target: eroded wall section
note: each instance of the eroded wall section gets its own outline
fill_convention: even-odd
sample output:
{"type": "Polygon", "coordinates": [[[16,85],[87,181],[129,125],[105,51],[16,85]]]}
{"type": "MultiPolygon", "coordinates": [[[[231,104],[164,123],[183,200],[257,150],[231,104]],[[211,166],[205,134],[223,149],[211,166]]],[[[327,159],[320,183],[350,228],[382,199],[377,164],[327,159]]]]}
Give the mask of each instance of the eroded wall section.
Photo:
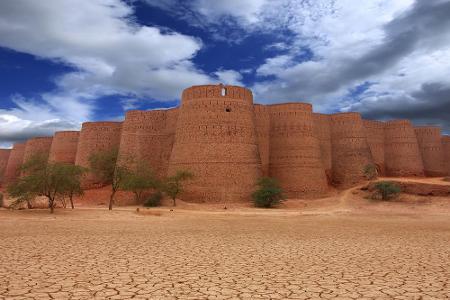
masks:
{"type": "Polygon", "coordinates": [[[254,190],[256,181],[262,174],[260,157],[255,130],[253,99],[251,91],[245,88],[233,86],[211,85],[195,86],[183,91],[181,107],[179,109],[175,141],[172,152],[169,167],[169,173],[173,174],[178,170],[189,170],[196,176],[187,186],[183,198],[188,201],[221,202],[250,200],[250,195],[254,190]]]}
{"type": "Polygon", "coordinates": [[[446,169],[444,159],[444,151],[441,138],[441,131],[440,127],[428,126],[414,128],[416,135],[424,167],[424,171],[426,176],[434,177],[445,176],[446,174],[446,169]]]}
{"type": "Polygon", "coordinates": [[[259,152],[261,160],[262,168],[262,172],[263,176],[269,176],[269,166],[270,132],[270,120],[269,107],[264,105],[256,104],[254,105],[255,113],[255,119],[256,133],[259,152]]]}
{"type": "Polygon", "coordinates": [[[284,191],[289,198],[299,198],[307,196],[320,196],[327,192],[327,183],[325,171],[322,162],[319,142],[314,133],[312,110],[312,105],[304,103],[289,103],[269,106],[271,127],[270,136],[270,176],[278,179],[284,191]]]}
{"type": "Polygon", "coordinates": [[[314,134],[318,140],[320,146],[321,158],[327,177],[328,184],[332,182],[332,152],[331,135],[330,122],[331,118],[330,115],[315,113],[313,113],[314,129],[314,134]]]}
{"type": "Polygon", "coordinates": [[[360,114],[351,112],[353,113],[342,113],[331,115],[331,129],[332,151],[332,165],[333,182],[338,185],[343,186],[349,186],[354,185],[366,179],[364,173],[364,168],[369,164],[373,164],[373,158],[368,144],[364,127],[360,114]]]}
{"type": "Polygon", "coordinates": [[[389,176],[424,176],[424,168],[415,132],[411,123],[409,120],[394,120],[386,122],[385,129],[385,153],[386,175],[389,176]]]}
{"type": "Polygon", "coordinates": [[[365,135],[367,138],[367,142],[369,146],[372,155],[373,161],[376,166],[379,175],[385,175],[385,131],[384,133],[385,124],[384,122],[371,120],[364,120],[363,122],[365,131],[365,135]]]}

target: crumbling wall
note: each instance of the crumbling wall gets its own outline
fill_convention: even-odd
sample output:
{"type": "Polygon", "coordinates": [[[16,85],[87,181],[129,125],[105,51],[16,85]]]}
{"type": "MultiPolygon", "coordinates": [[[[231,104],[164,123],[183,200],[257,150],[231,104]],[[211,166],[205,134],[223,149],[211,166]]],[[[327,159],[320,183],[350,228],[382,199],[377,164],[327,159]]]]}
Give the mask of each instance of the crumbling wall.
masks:
{"type": "Polygon", "coordinates": [[[25,150],[25,143],[17,143],[15,144],[14,144],[10,154],[8,160],[4,174],[3,182],[4,186],[5,184],[9,184],[13,182],[19,177],[20,173],[20,169],[23,162],[23,158],[25,150]]]}
{"type": "Polygon", "coordinates": [[[255,119],[256,133],[259,152],[261,160],[262,168],[262,172],[263,176],[269,176],[269,160],[270,138],[270,122],[269,107],[264,105],[256,104],[254,105],[255,115],[255,119]]]}
{"type": "Polygon", "coordinates": [[[333,182],[338,185],[343,186],[349,186],[354,185],[366,179],[364,172],[364,168],[369,164],[373,164],[373,158],[368,144],[362,119],[360,113],[340,113],[331,115],[331,129],[332,151],[332,165],[333,182]]]}
{"type": "Polygon", "coordinates": [[[330,123],[331,118],[330,115],[323,114],[317,113],[313,113],[314,131],[314,136],[318,139],[320,147],[321,157],[322,162],[327,176],[328,183],[331,183],[332,179],[332,155],[331,132],[330,123]]]}
{"type": "MultiPolygon", "coordinates": [[[[118,149],[120,142],[122,122],[86,122],[82,124],[82,128],[80,132],[75,163],[77,165],[88,168],[89,166],[89,159],[91,155],[99,152],[118,149]]],[[[84,187],[89,187],[99,182],[92,174],[87,174],[82,182],[84,187]]]]}
{"type": "Polygon", "coordinates": [[[49,162],[58,162],[71,164],[75,164],[76,155],[77,151],[78,143],[80,132],[78,131],[61,131],[59,132],[55,132],[51,146],[49,156],[49,162]]]}
{"type": "Polygon", "coordinates": [[[422,159],[424,167],[424,171],[426,176],[435,177],[446,176],[446,171],[444,159],[444,151],[441,139],[441,131],[440,127],[428,126],[414,128],[416,135],[422,159]]]}
{"type": "Polygon", "coordinates": [[[11,151],[11,149],[0,149],[0,185],[2,184],[7,165],[11,151]]]}
{"type": "Polygon", "coordinates": [[[321,152],[318,139],[314,134],[313,124],[312,107],[310,104],[302,103],[288,103],[284,104],[270,105],[270,176],[278,179],[284,191],[289,198],[299,198],[307,196],[319,196],[324,194],[327,190],[327,181],[325,171],[321,158],[321,152]]]}
{"type": "Polygon", "coordinates": [[[369,146],[372,155],[373,161],[377,168],[379,175],[385,175],[385,130],[385,123],[380,121],[368,120],[363,120],[364,127],[365,131],[365,135],[367,138],[367,142],[369,146]]]}
{"type": "Polygon", "coordinates": [[[386,176],[424,176],[424,168],[415,132],[411,123],[409,120],[395,120],[386,122],[385,129],[385,154],[386,176]]]}
{"type": "Polygon", "coordinates": [[[176,115],[177,109],[171,110],[163,110],[141,111],[136,110],[127,112],[125,120],[123,124],[119,155],[124,162],[131,164],[132,169],[136,163],[147,163],[156,174],[161,177],[167,175],[168,164],[172,147],[176,123],[176,115]]]}
{"type": "Polygon", "coordinates": [[[446,172],[446,176],[450,176],[450,136],[444,136],[442,137],[442,141],[444,152],[444,157],[446,172]]]}
{"type": "Polygon", "coordinates": [[[26,162],[34,155],[40,154],[48,157],[53,138],[54,137],[36,137],[28,140],[27,139],[25,149],[24,151],[23,162],[26,162]]]}
{"type": "Polygon", "coordinates": [[[257,178],[261,176],[261,163],[255,131],[253,100],[251,91],[245,88],[233,86],[213,85],[205,85],[203,86],[194,86],[183,91],[181,107],[179,109],[175,140],[169,164],[169,173],[172,174],[182,169],[191,171],[195,177],[186,187],[186,191],[182,196],[184,200],[190,201],[217,202],[240,201],[249,201],[251,193],[254,189],[257,178]]]}

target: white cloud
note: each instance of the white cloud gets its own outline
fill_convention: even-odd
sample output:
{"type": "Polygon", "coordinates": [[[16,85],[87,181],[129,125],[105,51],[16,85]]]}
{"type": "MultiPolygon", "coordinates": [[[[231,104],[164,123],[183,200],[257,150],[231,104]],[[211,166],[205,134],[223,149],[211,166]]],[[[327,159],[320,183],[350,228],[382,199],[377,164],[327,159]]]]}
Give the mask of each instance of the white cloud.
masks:
{"type": "MultiPolygon", "coordinates": [[[[75,0],[41,1],[15,0],[0,2],[0,46],[69,65],[75,69],[55,79],[57,89],[34,99],[15,101],[18,108],[1,110],[2,116],[14,116],[20,119],[13,122],[14,126],[10,127],[11,122],[0,121],[6,135],[22,137],[30,136],[28,128],[39,127],[47,121],[66,120],[72,125],[90,119],[96,106],[94,99],[101,96],[115,94],[145,97],[162,101],[177,99],[184,88],[191,85],[212,82],[212,78],[195,67],[191,60],[203,45],[199,39],[174,32],[161,31],[159,28],[139,25],[133,20],[133,7],[122,0],[99,0],[81,1],[75,0]]],[[[63,128],[68,127],[65,122],[63,128]]]]}
{"type": "Polygon", "coordinates": [[[219,82],[220,82],[227,85],[235,85],[242,86],[242,76],[239,72],[232,70],[222,70],[215,72],[215,74],[218,78],[219,82]]]}

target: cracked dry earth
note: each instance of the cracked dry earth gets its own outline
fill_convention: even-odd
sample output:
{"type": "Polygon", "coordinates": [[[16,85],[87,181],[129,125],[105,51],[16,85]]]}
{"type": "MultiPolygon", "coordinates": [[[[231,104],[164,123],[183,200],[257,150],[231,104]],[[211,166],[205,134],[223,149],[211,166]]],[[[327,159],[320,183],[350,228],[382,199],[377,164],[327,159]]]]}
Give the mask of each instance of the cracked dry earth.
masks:
{"type": "Polygon", "coordinates": [[[111,212],[104,209],[77,209],[73,211],[58,210],[53,217],[46,211],[0,211],[0,299],[269,299],[450,299],[450,220],[449,216],[403,215],[379,215],[373,216],[344,214],[310,215],[279,211],[241,213],[237,212],[201,212],[161,209],[162,216],[137,214],[130,209],[117,209],[111,212]]]}

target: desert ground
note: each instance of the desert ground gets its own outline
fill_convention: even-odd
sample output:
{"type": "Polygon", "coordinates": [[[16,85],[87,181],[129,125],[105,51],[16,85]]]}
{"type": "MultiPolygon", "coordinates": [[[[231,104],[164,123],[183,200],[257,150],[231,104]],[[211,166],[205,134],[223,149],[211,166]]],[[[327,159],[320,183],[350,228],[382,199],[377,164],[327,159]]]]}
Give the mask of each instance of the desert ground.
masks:
{"type": "Polygon", "coordinates": [[[180,201],[176,208],[166,207],[148,209],[132,207],[117,207],[111,212],[103,206],[80,205],[74,210],[58,208],[53,216],[46,210],[0,210],[0,299],[450,299],[450,198],[407,195],[401,195],[396,201],[385,203],[364,198],[367,193],[356,187],[319,200],[289,200],[279,208],[267,210],[229,204],[226,210],[220,205],[187,204],[180,201]]]}

